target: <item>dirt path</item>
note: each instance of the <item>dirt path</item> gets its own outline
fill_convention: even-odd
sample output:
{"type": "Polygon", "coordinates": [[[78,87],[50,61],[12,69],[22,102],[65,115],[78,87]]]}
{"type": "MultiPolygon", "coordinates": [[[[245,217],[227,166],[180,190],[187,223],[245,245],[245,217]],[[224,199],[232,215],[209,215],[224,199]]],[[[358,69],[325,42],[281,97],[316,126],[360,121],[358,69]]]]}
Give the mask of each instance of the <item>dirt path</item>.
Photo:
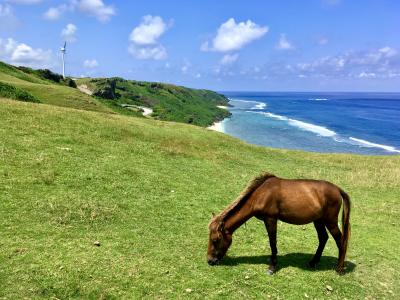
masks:
{"type": "Polygon", "coordinates": [[[80,91],[89,95],[92,95],[93,93],[92,91],[88,89],[87,85],[83,84],[81,85],[79,85],[78,88],[80,91]]]}

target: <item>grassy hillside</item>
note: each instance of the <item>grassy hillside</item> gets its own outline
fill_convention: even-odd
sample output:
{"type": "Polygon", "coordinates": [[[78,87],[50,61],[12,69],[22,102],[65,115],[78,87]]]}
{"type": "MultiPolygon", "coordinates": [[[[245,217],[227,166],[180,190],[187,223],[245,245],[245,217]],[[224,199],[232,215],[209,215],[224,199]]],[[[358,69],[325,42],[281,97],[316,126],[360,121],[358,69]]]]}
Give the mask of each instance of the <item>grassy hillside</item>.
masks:
{"type": "Polygon", "coordinates": [[[111,102],[117,103],[121,105],[133,105],[149,107],[153,109],[152,117],[160,120],[173,121],[203,126],[211,125],[214,121],[222,119],[230,115],[229,111],[216,107],[228,105],[228,99],[224,96],[213,91],[192,89],[169,84],[128,80],[117,78],[97,79],[86,78],[77,80],[78,85],[84,85],[88,88],[93,91],[93,95],[106,99],[111,102]]]}
{"type": "Polygon", "coordinates": [[[156,119],[188,123],[205,127],[230,115],[229,111],[219,108],[220,105],[227,105],[228,101],[224,96],[209,90],[198,90],[166,84],[125,80],[120,78],[97,79],[85,78],[74,81],[70,78],[63,79],[61,75],[52,72],[48,70],[35,70],[25,67],[16,67],[0,61],[0,97],[11,98],[18,100],[42,103],[85,110],[122,114],[139,117],[143,115],[138,107],[143,106],[153,109],[152,117],[156,119]],[[78,89],[76,82],[93,91],[93,96],[84,93],[78,89]]]}
{"type": "Polygon", "coordinates": [[[172,299],[185,297],[199,299],[209,298],[350,299],[399,299],[400,259],[398,255],[400,216],[399,205],[400,191],[400,156],[374,157],[321,154],[269,149],[249,145],[231,137],[194,126],[78,110],[2,99],[0,107],[0,298],[14,299],[31,298],[172,299]],[[279,271],[273,277],[265,274],[269,248],[263,223],[253,219],[235,233],[232,247],[222,265],[211,267],[206,264],[207,226],[212,212],[220,211],[237,196],[247,181],[265,169],[286,178],[320,178],[329,180],[341,186],[351,195],[353,206],[351,219],[352,231],[346,275],[338,276],[334,271],[337,253],[333,240],[329,239],[319,267],[314,271],[304,267],[318,245],[313,225],[293,226],[279,222],[278,229],[279,271]]]}
{"type": "MultiPolygon", "coordinates": [[[[54,74],[53,80],[46,78],[51,76],[46,75],[45,71],[35,70],[37,71],[27,68],[20,68],[0,62],[0,83],[12,86],[19,90],[22,90],[31,95],[40,102],[43,103],[72,108],[110,113],[114,113],[113,109],[105,105],[98,100],[81,92],[77,89],[65,84],[65,82],[57,82],[57,74],[54,74]]],[[[4,97],[8,95],[1,95],[4,97]]]]}

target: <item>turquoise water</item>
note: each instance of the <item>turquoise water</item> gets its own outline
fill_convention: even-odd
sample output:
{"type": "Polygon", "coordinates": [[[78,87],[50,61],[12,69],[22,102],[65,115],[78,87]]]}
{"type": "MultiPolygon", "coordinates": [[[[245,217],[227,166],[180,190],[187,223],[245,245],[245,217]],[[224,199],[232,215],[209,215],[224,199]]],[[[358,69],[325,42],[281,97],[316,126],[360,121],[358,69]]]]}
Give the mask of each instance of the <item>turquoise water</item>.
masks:
{"type": "Polygon", "coordinates": [[[238,93],[226,92],[224,93],[230,100],[232,117],[224,120],[222,126],[225,133],[239,138],[253,144],[278,148],[295,149],[318,152],[343,153],[353,153],[373,155],[391,155],[400,153],[400,94],[396,93],[253,93],[242,92],[238,93]]]}

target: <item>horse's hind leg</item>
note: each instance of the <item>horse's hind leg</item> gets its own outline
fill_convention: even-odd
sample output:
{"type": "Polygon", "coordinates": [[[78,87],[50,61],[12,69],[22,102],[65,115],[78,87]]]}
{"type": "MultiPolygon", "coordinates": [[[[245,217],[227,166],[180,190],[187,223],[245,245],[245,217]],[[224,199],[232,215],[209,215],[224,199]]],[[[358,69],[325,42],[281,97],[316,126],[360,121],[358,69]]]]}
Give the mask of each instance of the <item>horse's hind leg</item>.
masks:
{"type": "Polygon", "coordinates": [[[326,226],[333,237],[337,245],[339,252],[338,258],[338,262],[336,270],[338,273],[342,273],[343,272],[344,262],[343,252],[342,248],[341,241],[342,234],[338,226],[337,222],[338,221],[326,224],[326,226]]]}
{"type": "Polygon", "coordinates": [[[270,218],[266,218],[264,221],[268,234],[271,251],[271,255],[269,267],[268,272],[268,274],[272,275],[275,272],[277,263],[277,248],[276,244],[277,226],[277,219],[270,218]]]}
{"type": "Polygon", "coordinates": [[[316,267],[316,266],[319,262],[323,251],[325,246],[328,239],[328,235],[325,228],[325,225],[322,219],[320,219],[313,222],[318,235],[319,245],[315,254],[311,261],[309,263],[310,267],[316,267]]]}

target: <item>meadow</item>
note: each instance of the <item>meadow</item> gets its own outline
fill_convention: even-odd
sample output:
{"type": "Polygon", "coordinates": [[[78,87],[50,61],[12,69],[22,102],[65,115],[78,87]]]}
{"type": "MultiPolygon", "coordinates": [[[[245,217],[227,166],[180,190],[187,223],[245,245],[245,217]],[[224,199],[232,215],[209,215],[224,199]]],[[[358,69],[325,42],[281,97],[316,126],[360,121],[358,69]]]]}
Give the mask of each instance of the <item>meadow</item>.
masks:
{"type": "Polygon", "coordinates": [[[400,291],[399,224],[400,156],[362,156],[342,154],[322,154],[264,148],[250,145],[232,137],[195,126],[113,114],[47,105],[0,99],[0,299],[44,298],[127,299],[221,298],[310,299],[398,299],[400,291]],[[340,186],[352,197],[352,232],[346,264],[346,275],[338,276],[334,270],[337,258],[337,249],[333,239],[329,238],[319,266],[313,271],[305,265],[316,250],[317,238],[313,225],[295,226],[278,222],[279,271],[272,276],[266,275],[269,247],[264,224],[254,218],[234,234],[232,247],[221,265],[210,267],[206,262],[208,235],[207,227],[212,212],[219,212],[236,198],[247,182],[262,171],[268,171],[285,178],[311,178],[328,180],[340,186]]]}

